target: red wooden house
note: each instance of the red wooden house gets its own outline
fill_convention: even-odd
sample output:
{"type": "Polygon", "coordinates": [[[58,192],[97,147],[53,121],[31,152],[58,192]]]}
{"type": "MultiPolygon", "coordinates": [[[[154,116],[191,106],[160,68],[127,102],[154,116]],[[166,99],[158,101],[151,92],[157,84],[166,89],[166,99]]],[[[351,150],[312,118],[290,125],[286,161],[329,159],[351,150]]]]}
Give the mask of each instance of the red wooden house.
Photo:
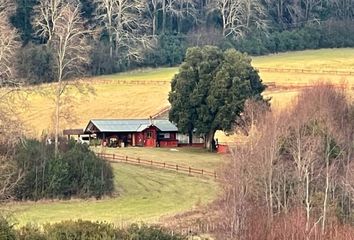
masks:
{"type": "Polygon", "coordinates": [[[174,124],[167,120],[137,119],[94,119],[89,122],[84,132],[87,134],[96,134],[97,138],[101,140],[102,144],[109,146],[130,146],[153,147],[177,147],[178,145],[177,135],[178,129],[174,124]]]}

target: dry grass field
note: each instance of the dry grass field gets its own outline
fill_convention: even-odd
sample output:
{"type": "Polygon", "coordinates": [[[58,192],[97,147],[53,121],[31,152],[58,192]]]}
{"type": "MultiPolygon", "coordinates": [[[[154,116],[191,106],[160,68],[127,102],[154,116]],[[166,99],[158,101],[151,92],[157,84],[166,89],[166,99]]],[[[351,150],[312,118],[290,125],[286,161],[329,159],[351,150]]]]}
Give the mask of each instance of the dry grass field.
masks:
{"type": "Polygon", "coordinates": [[[354,49],[348,48],[346,49],[333,49],[311,50],[287,53],[283,53],[253,58],[253,65],[256,67],[261,69],[260,74],[261,78],[266,82],[274,82],[279,85],[300,84],[312,84],[313,82],[326,81],[336,84],[347,83],[354,83],[354,75],[339,75],[324,73],[308,73],[288,72],[288,73],[272,71],[262,71],[262,68],[287,69],[301,69],[320,72],[325,71],[354,72],[354,49]]]}
{"type": "Polygon", "coordinates": [[[345,48],[343,49],[332,49],[310,50],[300,51],[296,52],[282,53],[258,57],[253,58],[253,65],[257,67],[268,67],[281,68],[322,69],[328,69],[342,71],[354,71],[354,48],[345,48]]]}
{"type": "MultiPolygon", "coordinates": [[[[21,225],[31,222],[35,224],[40,224],[70,219],[83,219],[105,221],[111,222],[116,224],[140,221],[157,222],[164,216],[169,216],[205,205],[214,199],[220,189],[215,181],[182,175],[167,171],[126,165],[114,164],[115,178],[115,187],[117,196],[97,201],[92,200],[50,201],[21,203],[13,203],[6,206],[14,215],[15,220],[21,225]]],[[[91,118],[145,118],[156,113],[168,105],[167,96],[170,89],[169,82],[178,68],[160,68],[158,69],[147,69],[125,73],[86,79],[79,89],[75,87],[69,87],[65,97],[71,104],[64,107],[66,113],[62,122],[61,128],[71,128],[84,127],[91,118]],[[145,84],[149,81],[165,81],[165,84],[145,84]],[[120,81],[127,81],[123,85],[120,81]]],[[[257,67],[325,69],[342,69],[347,71],[354,70],[354,49],[337,49],[335,50],[322,50],[288,53],[254,58],[253,64],[257,67]]],[[[38,136],[43,132],[50,132],[54,107],[53,98],[54,85],[43,85],[18,93],[21,98],[12,102],[17,108],[27,127],[32,129],[33,136],[38,136]]],[[[285,88],[289,84],[311,84],[315,81],[324,79],[339,84],[342,80],[354,81],[352,78],[340,79],[335,75],[311,74],[304,74],[260,72],[265,83],[274,82],[282,87],[269,90],[263,94],[267,97],[271,97],[272,109],[277,110],[287,108],[294,100],[299,92],[298,88],[285,88]]],[[[189,148],[173,153],[166,149],[117,149],[117,154],[123,154],[161,161],[166,159],[170,162],[180,162],[195,167],[213,170],[218,169],[224,160],[216,154],[201,152],[189,148]]],[[[233,141],[234,137],[227,137],[222,133],[218,133],[219,142],[233,141]]]]}
{"type": "MultiPolygon", "coordinates": [[[[126,73],[122,77],[118,75],[109,77],[105,76],[101,78],[89,79],[84,85],[80,86],[80,91],[75,87],[69,87],[64,99],[70,100],[70,104],[64,104],[63,118],[61,128],[84,128],[90,119],[97,118],[147,118],[151,115],[153,115],[168,105],[167,95],[170,88],[169,84],[150,85],[146,84],[143,85],[137,84],[130,85],[126,84],[119,84],[114,80],[121,79],[125,79],[126,73]],[[112,80],[107,83],[107,79],[112,80]]],[[[44,85],[35,91],[27,92],[27,102],[21,105],[19,109],[27,128],[32,129],[33,136],[39,136],[43,133],[51,132],[52,124],[52,118],[54,111],[54,85],[44,85]]],[[[155,73],[160,71],[160,69],[145,71],[145,78],[156,80],[152,77],[163,78],[155,73]]],[[[163,76],[165,81],[169,81],[173,76],[165,73],[166,69],[162,69],[163,76]]]]}
{"type": "MultiPolygon", "coordinates": [[[[159,68],[157,69],[146,69],[117,74],[85,79],[85,86],[81,86],[85,93],[81,94],[77,89],[72,87],[66,94],[66,98],[70,100],[71,104],[64,107],[62,124],[60,128],[83,128],[88,121],[93,118],[147,118],[168,106],[167,96],[170,89],[169,82],[179,68],[159,68]],[[155,82],[154,84],[146,84],[150,81],[155,82]],[[155,83],[160,80],[166,83],[155,83]]],[[[253,66],[260,68],[276,68],[299,69],[354,71],[354,49],[326,49],[322,50],[312,50],[272,55],[253,58],[253,66]]],[[[296,73],[260,71],[260,75],[265,83],[274,82],[277,86],[290,87],[286,91],[274,89],[266,92],[265,96],[272,97],[272,103],[273,109],[281,109],[287,106],[297,94],[298,89],[292,89],[292,84],[310,85],[317,81],[326,81],[337,84],[345,82],[349,84],[354,83],[354,76],[339,76],[332,74],[296,73]]],[[[53,85],[43,85],[35,91],[27,91],[28,98],[25,103],[17,104],[27,128],[32,130],[33,136],[40,136],[43,132],[47,133],[51,131],[54,106],[52,97],[54,89],[53,85]]]]}

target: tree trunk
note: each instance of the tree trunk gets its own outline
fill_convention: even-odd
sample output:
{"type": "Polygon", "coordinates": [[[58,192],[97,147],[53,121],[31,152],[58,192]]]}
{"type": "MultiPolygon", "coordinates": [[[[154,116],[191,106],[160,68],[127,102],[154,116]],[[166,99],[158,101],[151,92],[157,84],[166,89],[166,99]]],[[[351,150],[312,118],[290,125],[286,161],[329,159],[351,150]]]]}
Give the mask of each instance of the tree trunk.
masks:
{"type": "Polygon", "coordinates": [[[211,152],[215,150],[216,149],[215,146],[214,136],[215,134],[215,130],[210,131],[208,134],[205,135],[205,148],[209,150],[211,152]]]}
{"type": "Polygon", "coordinates": [[[164,0],[162,2],[162,9],[163,13],[162,20],[162,33],[165,33],[166,25],[166,1],[164,0]]]}
{"type": "Polygon", "coordinates": [[[156,35],[157,27],[157,18],[156,20],[157,16],[156,17],[157,13],[157,10],[155,6],[153,12],[153,16],[152,31],[152,35],[154,36],[156,35]]]}
{"type": "Polygon", "coordinates": [[[63,71],[62,57],[60,57],[59,62],[58,81],[58,83],[56,91],[56,98],[55,103],[56,107],[55,116],[55,157],[59,156],[58,155],[59,149],[58,151],[59,142],[59,138],[60,112],[60,99],[62,91],[62,81],[63,71]]]}
{"type": "Polygon", "coordinates": [[[111,52],[109,52],[111,60],[113,57],[113,37],[111,31],[109,31],[109,43],[110,47],[109,51],[111,52]]]}
{"type": "Polygon", "coordinates": [[[310,174],[308,170],[308,165],[305,170],[306,183],[305,184],[305,195],[306,213],[306,231],[307,239],[309,239],[310,221],[311,204],[310,199],[310,178],[309,176],[310,174]]]}
{"type": "Polygon", "coordinates": [[[325,156],[326,164],[326,178],[325,193],[323,205],[323,212],[322,225],[322,229],[321,230],[323,236],[325,232],[325,231],[327,216],[328,195],[329,187],[329,180],[330,176],[329,171],[329,164],[331,151],[330,146],[330,139],[326,139],[327,144],[326,149],[326,158],[325,156]]]}
{"type": "Polygon", "coordinates": [[[189,137],[189,145],[192,146],[193,144],[193,131],[189,131],[188,135],[189,137]]]}
{"type": "Polygon", "coordinates": [[[59,133],[60,111],[60,97],[61,85],[61,81],[59,81],[56,93],[56,98],[55,105],[56,109],[55,114],[55,156],[59,155],[58,154],[59,137],[59,133]]]}

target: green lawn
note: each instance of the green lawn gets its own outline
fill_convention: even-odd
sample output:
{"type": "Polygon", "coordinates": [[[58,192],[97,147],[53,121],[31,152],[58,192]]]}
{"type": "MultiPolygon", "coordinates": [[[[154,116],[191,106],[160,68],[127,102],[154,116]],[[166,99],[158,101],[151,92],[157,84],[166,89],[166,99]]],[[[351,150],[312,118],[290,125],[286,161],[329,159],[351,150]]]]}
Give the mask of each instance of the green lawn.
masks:
{"type": "Polygon", "coordinates": [[[113,164],[115,174],[116,192],[118,196],[97,201],[93,200],[51,201],[32,203],[13,203],[5,207],[14,212],[14,216],[20,226],[28,223],[41,224],[49,222],[55,222],[70,219],[82,219],[96,221],[107,221],[116,224],[127,224],[133,222],[145,221],[150,223],[158,221],[160,217],[171,215],[181,212],[190,210],[197,206],[207,203],[215,199],[219,188],[215,181],[193,177],[162,170],[158,170],[121,164],[113,164]]]}
{"type": "MultiPolygon", "coordinates": [[[[124,155],[130,157],[138,157],[142,159],[164,162],[174,164],[189,166],[196,168],[213,171],[218,169],[226,159],[225,160],[225,155],[215,154],[217,153],[211,153],[204,149],[198,148],[191,148],[187,147],[170,149],[171,148],[154,148],[132,147],[125,148],[104,148],[103,151],[105,153],[112,153],[120,155],[124,155]]],[[[102,151],[100,147],[95,149],[96,152],[100,152],[102,151]]]]}

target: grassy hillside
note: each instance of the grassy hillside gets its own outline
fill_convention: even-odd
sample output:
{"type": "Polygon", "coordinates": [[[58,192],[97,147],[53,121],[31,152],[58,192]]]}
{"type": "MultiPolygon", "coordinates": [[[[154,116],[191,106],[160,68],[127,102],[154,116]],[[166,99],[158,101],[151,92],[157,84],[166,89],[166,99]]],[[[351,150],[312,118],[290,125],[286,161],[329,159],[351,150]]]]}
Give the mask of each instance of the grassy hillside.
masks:
{"type": "Polygon", "coordinates": [[[343,49],[332,49],[310,50],[282,53],[265,56],[262,56],[253,58],[253,62],[254,66],[259,67],[266,67],[289,68],[318,69],[330,69],[346,71],[349,70],[354,70],[354,48],[345,48],[343,49]]]}
{"type": "MultiPolygon", "coordinates": [[[[176,174],[172,172],[115,164],[116,190],[119,197],[109,198],[97,201],[93,200],[73,200],[68,202],[56,201],[48,201],[33,203],[12,204],[7,206],[13,211],[20,224],[24,224],[28,222],[41,223],[58,221],[71,218],[76,219],[103,220],[112,222],[117,224],[141,220],[146,221],[157,221],[161,216],[173,214],[191,209],[197,205],[206,203],[215,198],[218,190],[217,184],[211,180],[204,180],[199,178],[176,174]]],[[[167,97],[170,87],[168,83],[176,72],[178,68],[162,68],[158,69],[148,69],[87,79],[86,84],[77,87],[71,86],[65,97],[73,104],[65,105],[66,112],[65,119],[62,123],[61,128],[84,127],[90,118],[145,118],[154,114],[168,105],[167,97]],[[167,84],[154,85],[144,84],[145,81],[166,81],[167,84]],[[118,84],[119,80],[134,81],[142,81],[134,84],[118,84]]],[[[254,66],[261,67],[306,68],[314,69],[325,68],[340,68],[348,70],[353,70],[354,59],[353,49],[338,49],[334,50],[321,50],[290,53],[254,58],[254,66]]],[[[29,96],[25,100],[19,99],[14,102],[28,127],[32,126],[34,136],[38,136],[43,130],[50,131],[51,125],[51,118],[54,108],[52,99],[54,89],[53,85],[44,85],[40,87],[23,92],[19,96],[29,96]]],[[[211,169],[217,169],[222,163],[222,157],[201,152],[195,152],[183,149],[171,155],[168,149],[119,149],[117,150],[107,150],[131,156],[137,156],[148,159],[162,161],[176,162],[200,168],[211,169]]],[[[317,79],[327,79],[333,82],[338,82],[337,76],[310,74],[301,75],[290,73],[275,73],[261,73],[264,81],[280,84],[295,83],[310,83],[317,79]]],[[[281,109],[291,104],[298,91],[293,89],[285,91],[265,91],[265,96],[272,97],[273,109],[281,109]]],[[[231,138],[224,138],[220,134],[219,141],[231,138]]]]}
{"type": "MultiPolygon", "coordinates": [[[[347,49],[333,49],[309,50],[296,52],[282,53],[274,55],[264,56],[253,58],[253,66],[260,68],[275,68],[298,69],[317,70],[354,71],[354,49],[349,48],[347,49]]],[[[354,75],[349,76],[345,76],[329,74],[298,73],[268,72],[260,71],[261,78],[266,82],[275,82],[278,84],[306,84],[318,81],[326,81],[334,83],[350,82],[354,82],[354,75]]]]}
{"type": "MultiPolygon", "coordinates": [[[[90,119],[95,118],[147,118],[151,115],[153,115],[168,105],[167,94],[170,88],[169,84],[159,85],[129,85],[110,83],[102,83],[98,80],[94,80],[89,86],[93,91],[81,95],[76,88],[72,88],[65,96],[70,99],[71,104],[64,107],[64,112],[67,116],[62,122],[62,128],[84,127],[90,119]]],[[[46,86],[41,91],[31,92],[28,97],[28,103],[25,107],[21,106],[21,114],[28,127],[34,129],[34,135],[37,136],[41,134],[43,130],[50,133],[52,125],[52,118],[54,111],[54,100],[48,97],[54,94],[54,86],[46,86]]]]}
{"type": "MultiPolygon", "coordinates": [[[[169,81],[178,70],[177,68],[159,68],[157,69],[147,69],[87,79],[85,87],[80,87],[80,91],[76,88],[72,87],[66,96],[71,101],[71,105],[65,106],[65,118],[62,122],[61,128],[71,128],[84,127],[91,118],[146,118],[156,113],[168,105],[167,97],[170,89],[169,81]],[[166,81],[166,84],[152,85],[143,83],[150,81],[166,81]],[[136,82],[131,85],[118,83],[123,80],[136,82]],[[81,90],[87,94],[79,94],[81,90]],[[142,81],[141,84],[135,81],[142,81]]],[[[253,65],[256,67],[299,68],[319,70],[324,69],[354,70],[354,49],[326,49],[286,53],[253,58],[253,65]]],[[[52,125],[52,115],[54,111],[53,97],[54,85],[43,85],[40,90],[34,91],[30,90],[25,94],[29,94],[25,104],[18,104],[22,117],[26,123],[27,127],[33,129],[33,136],[39,136],[43,131],[50,132],[52,125]]],[[[278,85],[297,84],[310,84],[319,80],[323,80],[335,83],[345,82],[354,82],[354,76],[340,76],[324,74],[309,74],[266,72],[261,71],[260,74],[264,82],[274,82],[278,85]]],[[[297,93],[292,90],[288,92],[266,92],[265,95],[273,97],[272,103],[277,108],[285,107],[297,93]]]]}
{"type": "Polygon", "coordinates": [[[9,209],[14,212],[15,219],[20,225],[24,225],[29,222],[36,224],[43,224],[49,222],[55,222],[70,219],[82,219],[96,221],[106,221],[117,224],[125,224],[142,221],[151,223],[158,221],[160,217],[170,215],[189,210],[215,199],[218,189],[217,184],[212,180],[207,180],[162,170],[156,170],[121,164],[113,164],[115,176],[116,191],[117,197],[100,200],[47,201],[32,203],[15,203],[5,206],[9,209]]]}
{"type": "MultiPolygon", "coordinates": [[[[184,165],[185,166],[212,171],[218,170],[218,169],[222,164],[225,160],[223,155],[212,154],[204,149],[184,147],[185,148],[179,148],[172,151],[167,148],[110,148],[104,149],[105,153],[113,153],[119,155],[123,155],[131,157],[138,157],[142,159],[149,160],[164,162],[172,164],[184,165]]],[[[100,151],[100,147],[96,147],[96,151],[100,151]]]]}

